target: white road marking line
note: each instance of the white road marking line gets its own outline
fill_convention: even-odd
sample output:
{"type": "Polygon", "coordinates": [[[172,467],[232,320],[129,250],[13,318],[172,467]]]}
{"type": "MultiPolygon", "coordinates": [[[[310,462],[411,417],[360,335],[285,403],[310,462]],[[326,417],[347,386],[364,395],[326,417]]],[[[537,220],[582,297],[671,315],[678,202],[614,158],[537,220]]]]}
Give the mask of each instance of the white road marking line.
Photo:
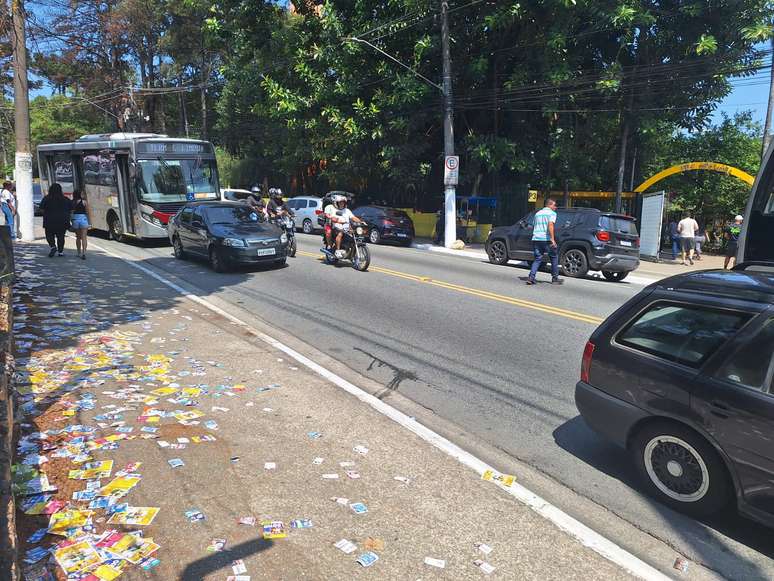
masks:
{"type": "MultiPolygon", "coordinates": [[[[266,334],[261,332],[207,300],[192,293],[158,273],[132,260],[97,245],[91,245],[111,256],[119,259],[150,276],[181,294],[185,298],[195,302],[240,326],[257,338],[279,350],[400,425],[481,475],[488,469],[499,473],[496,469],[415,420],[286,345],[266,334]]],[[[637,577],[648,580],[668,581],[670,578],[632,554],[515,481],[510,488],[498,483],[493,483],[590,549],[637,577]]]]}

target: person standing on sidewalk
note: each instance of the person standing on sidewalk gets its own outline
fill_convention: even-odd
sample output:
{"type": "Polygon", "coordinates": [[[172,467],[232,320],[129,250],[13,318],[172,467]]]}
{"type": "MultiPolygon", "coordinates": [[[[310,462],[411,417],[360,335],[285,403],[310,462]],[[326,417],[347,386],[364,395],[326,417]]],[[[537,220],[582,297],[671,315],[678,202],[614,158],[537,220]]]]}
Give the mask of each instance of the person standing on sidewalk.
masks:
{"type": "Polygon", "coordinates": [[[5,219],[6,224],[10,227],[10,235],[12,240],[16,238],[16,226],[14,218],[16,211],[14,202],[15,198],[11,190],[12,186],[11,182],[7,181],[3,183],[3,187],[0,193],[0,202],[5,219]]]}
{"type": "Polygon", "coordinates": [[[672,251],[672,259],[676,261],[677,256],[680,251],[680,241],[678,229],[678,224],[676,220],[672,218],[669,223],[667,229],[667,235],[671,243],[672,251]]]}
{"type": "Polygon", "coordinates": [[[680,236],[681,248],[682,265],[686,265],[686,255],[690,264],[693,265],[695,238],[696,234],[699,229],[698,222],[687,212],[684,217],[678,224],[678,231],[680,236]]]}
{"type": "Polygon", "coordinates": [[[743,216],[737,215],[732,225],[726,228],[724,235],[727,241],[725,253],[724,269],[728,269],[731,261],[733,259],[736,265],[736,256],[738,248],[738,242],[742,227],[743,216]]]}
{"type": "Polygon", "coordinates": [[[555,239],[555,225],[557,217],[556,210],[557,205],[555,200],[548,198],[545,203],[545,207],[535,214],[532,240],[534,257],[526,284],[531,285],[536,284],[536,274],[542,262],[543,255],[547,253],[551,261],[552,277],[552,284],[563,284],[559,278],[558,259],[558,246],[555,239]]]}
{"type": "Polygon", "coordinates": [[[49,257],[53,257],[58,252],[59,256],[63,256],[65,240],[65,233],[69,226],[72,207],[71,201],[65,197],[62,191],[61,185],[57,183],[53,183],[50,187],[47,195],[41,200],[40,207],[43,214],[43,225],[45,232],[47,241],[50,247],[49,257]]]}
{"type": "Polygon", "coordinates": [[[72,210],[72,228],[75,233],[76,239],[76,246],[78,255],[82,260],[86,260],[86,254],[88,235],[88,230],[90,226],[88,219],[87,207],[82,197],[81,190],[77,189],[73,191],[72,210]]]}

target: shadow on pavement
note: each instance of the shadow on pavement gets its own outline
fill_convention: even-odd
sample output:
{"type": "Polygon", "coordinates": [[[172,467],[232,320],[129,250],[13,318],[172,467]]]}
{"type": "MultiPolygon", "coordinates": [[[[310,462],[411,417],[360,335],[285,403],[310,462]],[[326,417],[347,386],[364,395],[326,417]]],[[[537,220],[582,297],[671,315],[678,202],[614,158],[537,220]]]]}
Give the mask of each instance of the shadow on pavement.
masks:
{"type": "Polygon", "coordinates": [[[771,572],[727,545],[719,545],[715,532],[762,554],[769,558],[774,558],[774,531],[764,526],[737,514],[735,510],[730,509],[711,517],[696,519],[679,513],[653,499],[642,486],[629,453],[625,450],[603,439],[590,429],[580,415],[557,427],[553,434],[557,445],[588,465],[619,481],[637,493],[653,512],[657,513],[662,526],[668,526],[692,552],[688,556],[728,578],[761,579],[771,579],[771,572]]]}
{"type": "Polygon", "coordinates": [[[187,565],[179,577],[180,581],[200,581],[207,576],[231,565],[233,561],[246,558],[250,556],[269,549],[273,544],[271,540],[266,540],[262,538],[256,538],[228,548],[221,552],[212,553],[187,565]]]}

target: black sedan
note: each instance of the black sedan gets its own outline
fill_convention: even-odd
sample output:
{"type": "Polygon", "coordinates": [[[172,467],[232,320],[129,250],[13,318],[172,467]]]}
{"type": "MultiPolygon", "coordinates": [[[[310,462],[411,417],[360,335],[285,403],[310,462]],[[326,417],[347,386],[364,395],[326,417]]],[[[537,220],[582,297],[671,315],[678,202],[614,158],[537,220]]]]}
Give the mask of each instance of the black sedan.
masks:
{"type": "Polygon", "coordinates": [[[184,259],[188,255],[207,258],[215,272],[223,272],[237,264],[253,264],[273,262],[278,265],[285,265],[287,254],[287,236],[279,227],[267,222],[249,206],[243,203],[223,202],[193,202],[185,205],[168,223],[168,233],[177,259],[184,259]]]}
{"type": "Polygon", "coordinates": [[[373,244],[377,244],[382,241],[394,241],[406,246],[410,246],[415,235],[414,225],[411,219],[404,211],[392,208],[371,205],[358,207],[353,212],[357,217],[366,222],[369,232],[369,241],[373,244]]]}

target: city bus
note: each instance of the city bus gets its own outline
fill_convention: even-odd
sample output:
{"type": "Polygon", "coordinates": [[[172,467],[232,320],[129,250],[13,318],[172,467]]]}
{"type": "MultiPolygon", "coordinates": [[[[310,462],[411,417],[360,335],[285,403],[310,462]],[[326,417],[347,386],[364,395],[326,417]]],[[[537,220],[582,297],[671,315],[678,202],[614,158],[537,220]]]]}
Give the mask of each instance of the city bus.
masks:
{"type": "Polygon", "coordinates": [[[753,186],[744,217],[744,221],[738,247],[737,262],[755,265],[774,265],[774,146],[768,148],[753,186]]]}
{"type": "Polygon", "coordinates": [[[60,183],[66,196],[71,197],[74,190],[79,189],[87,203],[90,223],[94,229],[106,231],[112,239],[121,240],[128,238],[145,239],[167,238],[166,224],[187,201],[204,200],[217,200],[221,198],[214,147],[209,142],[190,139],[170,138],[164,135],[145,133],[115,133],[108,134],[85,135],[74,142],[39,145],[37,151],[41,185],[45,194],[51,183],[60,183]]]}

